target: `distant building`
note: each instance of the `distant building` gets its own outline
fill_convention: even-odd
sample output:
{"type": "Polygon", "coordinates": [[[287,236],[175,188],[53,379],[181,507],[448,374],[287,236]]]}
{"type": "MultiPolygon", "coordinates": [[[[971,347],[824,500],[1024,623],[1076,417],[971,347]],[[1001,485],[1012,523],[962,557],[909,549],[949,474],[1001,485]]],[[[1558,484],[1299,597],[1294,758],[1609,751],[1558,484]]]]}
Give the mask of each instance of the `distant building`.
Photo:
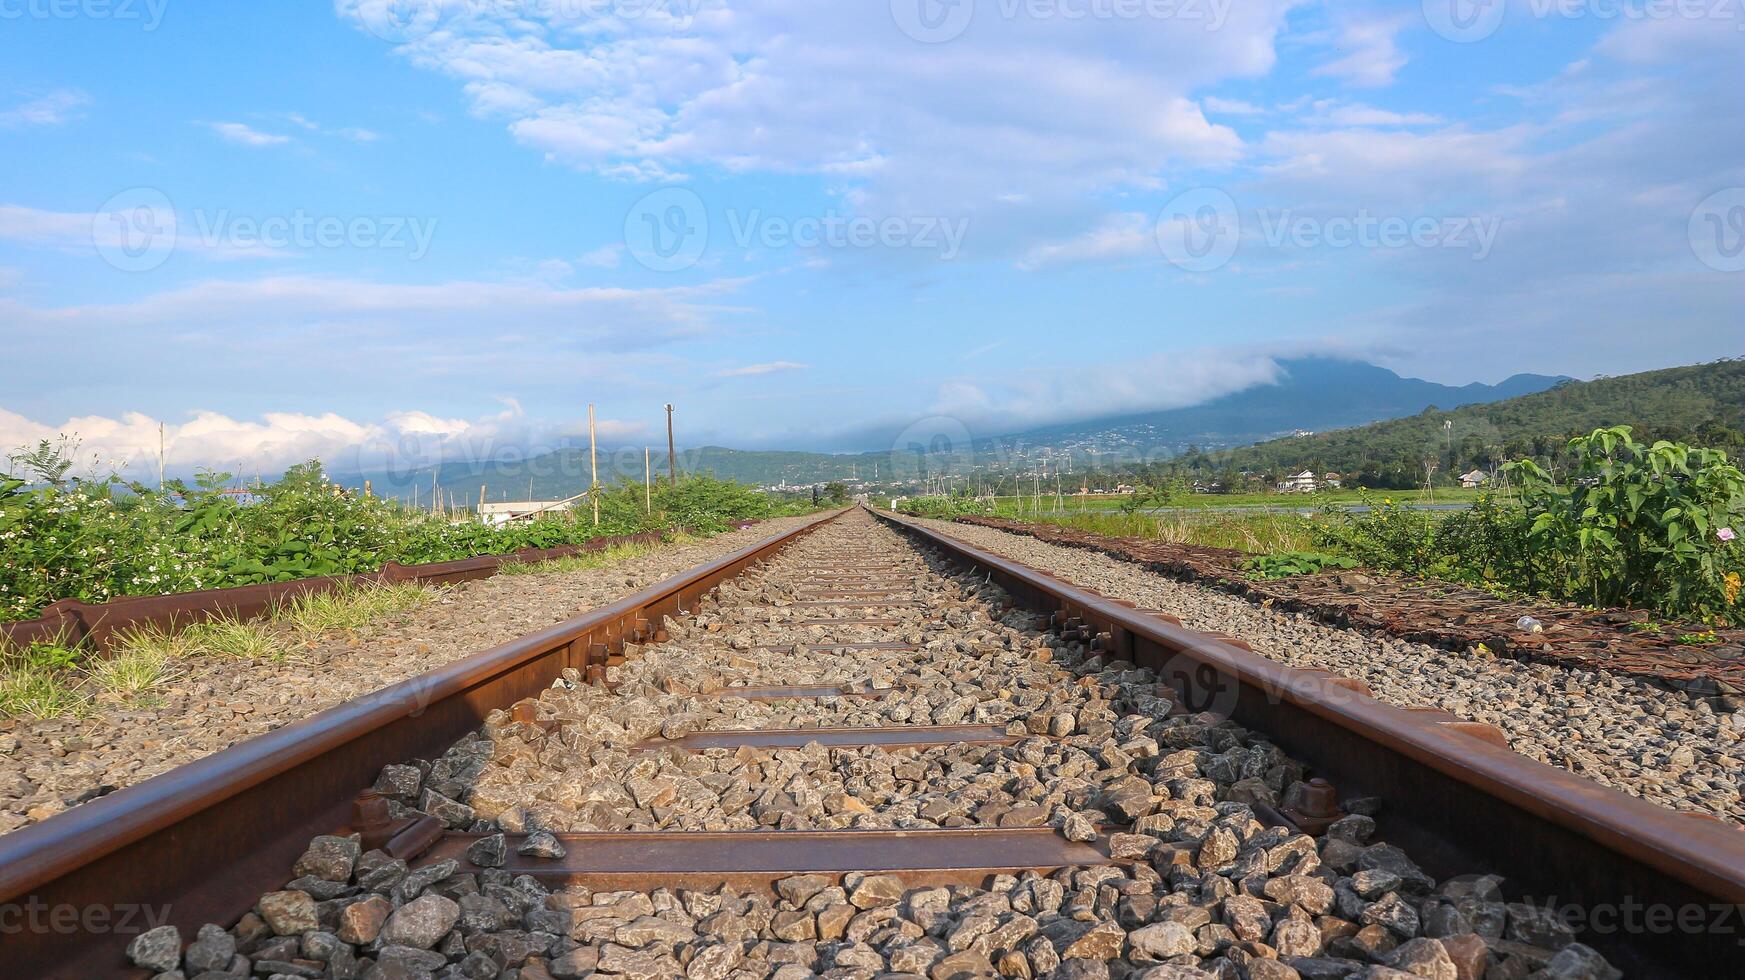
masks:
{"type": "Polygon", "coordinates": [[[1322,479],[1322,483],[1329,488],[1338,489],[1342,487],[1342,478],[1341,474],[1334,472],[1328,472],[1323,475],[1322,479]]]}
{"type": "Polygon", "coordinates": [[[1287,476],[1279,483],[1277,488],[1280,492],[1293,493],[1291,492],[1312,493],[1317,489],[1317,481],[1312,471],[1306,470],[1301,472],[1287,476]]]}
{"type": "Polygon", "coordinates": [[[1489,475],[1477,468],[1459,477],[1462,488],[1475,489],[1481,487],[1489,482],[1489,475]]]}
{"type": "Polygon", "coordinates": [[[499,524],[543,514],[555,514],[572,508],[575,498],[567,500],[547,501],[508,501],[484,503],[478,506],[477,513],[482,523],[491,524],[499,524]]]}

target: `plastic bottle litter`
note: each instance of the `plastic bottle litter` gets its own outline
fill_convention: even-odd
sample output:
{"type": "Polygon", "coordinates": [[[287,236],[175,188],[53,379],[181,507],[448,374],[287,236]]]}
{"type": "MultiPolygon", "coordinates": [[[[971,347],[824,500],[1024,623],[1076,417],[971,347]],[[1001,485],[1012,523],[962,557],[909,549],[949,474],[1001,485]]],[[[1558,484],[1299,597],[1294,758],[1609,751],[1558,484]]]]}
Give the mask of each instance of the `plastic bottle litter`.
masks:
{"type": "Polygon", "coordinates": [[[1518,628],[1526,632],[1533,633],[1543,633],[1544,627],[1540,621],[1530,616],[1524,616],[1517,620],[1516,624],[1518,628]]]}

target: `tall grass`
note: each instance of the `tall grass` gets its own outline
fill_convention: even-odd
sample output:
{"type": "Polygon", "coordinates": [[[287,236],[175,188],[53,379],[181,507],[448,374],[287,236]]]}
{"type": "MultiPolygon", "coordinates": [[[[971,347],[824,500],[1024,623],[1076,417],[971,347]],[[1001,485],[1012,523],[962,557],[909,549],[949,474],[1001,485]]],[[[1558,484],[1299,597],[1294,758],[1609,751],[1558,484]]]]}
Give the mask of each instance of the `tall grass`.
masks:
{"type": "Polygon", "coordinates": [[[428,601],[436,592],[416,583],[345,586],[328,591],[305,593],[275,611],[272,619],[307,637],[327,631],[362,628],[383,617],[412,610],[428,601]]]}
{"type": "Polygon", "coordinates": [[[630,559],[650,554],[657,550],[655,546],[640,544],[625,544],[613,546],[597,551],[539,562],[520,562],[504,564],[499,570],[500,574],[515,576],[522,575],[539,575],[570,572],[602,568],[630,559]]]}
{"type": "Polygon", "coordinates": [[[1207,513],[1125,514],[1092,512],[1035,515],[1030,520],[1109,536],[1140,538],[1189,545],[1230,549],[1259,554],[1311,550],[1315,540],[1313,521],[1298,515],[1269,513],[1207,513]]]}
{"type": "Polygon", "coordinates": [[[274,610],[267,618],[247,621],[223,617],[191,624],[179,629],[146,625],[116,635],[108,658],[96,657],[67,643],[36,643],[24,648],[0,650],[0,716],[38,719],[83,715],[98,695],[112,695],[123,700],[138,700],[185,671],[190,662],[203,658],[274,660],[285,657],[296,645],[331,631],[358,629],[428,602],[437,591],[409,583],[393,585],[368,585],[302,595],[274,610]]]}
{"type": "Polygon", "coordinates": [[[97,660],[89,670],[90,682],[100,689],[127,699],[146,695],[165,682],[181,672],[182,668],[175,659],[156,649],[124,649],[111,657],[97,660]]]}
{"type": "Polygon", "coordinates": [[[88,705],[88,696],[65,679],[76,669],[80,653],[64,637],[53,640],[22,645],[0,644],[0,717],[48,718],[82,713],[88,705]]]}

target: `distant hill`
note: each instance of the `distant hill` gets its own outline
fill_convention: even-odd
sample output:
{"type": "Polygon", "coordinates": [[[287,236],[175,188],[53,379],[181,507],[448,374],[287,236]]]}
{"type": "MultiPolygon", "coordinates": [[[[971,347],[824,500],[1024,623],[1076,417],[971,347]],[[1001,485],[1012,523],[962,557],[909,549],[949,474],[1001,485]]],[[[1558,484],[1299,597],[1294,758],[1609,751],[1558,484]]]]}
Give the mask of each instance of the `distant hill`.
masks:
{"type": "MultiPolygon", "coordinates": [[[[1529,374],[1516,375],[1497,384],[1444,385],[1400,375],[1370,363],[1323,357],[1281,359],[1278,383],[1256,385],[1197,406],[1051,426],[977,441],[974,447],[953,446],[949,468],[937,456],[917,458],[910,447],[903,452],[877,451],[853,454],[749,450],[710,446],[681,451],[681,472],[704,472],[753,484],[803,486],[834,480],[890,481],[894,473],[906,481],[947,468],[961,475],[975,465],[979,473],[1029,473],[1045,457],[1051,469],[1066,457],[1078,468],[1244,446],[1303,430],[1329,430],[1419,414],[1432,405],[1442,409],[1491,403],[1553,388],[1569,379],[1529,374]]],[[[433,480],[458,499],[475,499],[482,484],[491,499],[553,499],[578,493],[588,485],[586,450],[570,448],[511,462],[449,462],[389,479],[383,474],[346,474],[336,479],[355,486],[368,476],[383,492],[409,494],[415,485],[426,495],[433,480]]],[[[602,451],[602,480],[642,479],[641,448],[622,455],[602,451]]],[[[666,473],[665,453],[654,454],[655,476],[666,473]]]]}
{"type": "Polygon", "coordinates": [[[1322,357],[1278,360],[1282,376],[1277,384],[1254,386],[1196,406],[1041,428],[1019,434],[1025,441],[1122,455],[1126,452],[1154,455],[1157,450],[1217,449],[1250,444],[1303,430],[1337,429],[1416,414],[1431,406],[1446,408],[1497,401],[1548,389],[1569,378],[1520,373],[1494,385],[1476,383],[1455,387],[1404,376],[1365,362],[1322,357]]]}
{"type": "Polygon", "coordinates": [[[1246,470],[1274,474],[1305,469],[1338,472],[1373,488],[1422,485],[1426,462],[1432,462],[1442,477],[1524,456],[1552,457],[1570,437],[1604,426],[1630,424],[1639,440],[1673,439],[1735,450],[1745,444],[1745,358],[1580,382],[1566,381],[1548,390],[1490,403],[1460,407],[1438,406],[1406,417],[1347,429],[1277,439],[1200,458],[1176,460],[1172,467],[1224,472],[1246,470]]]}

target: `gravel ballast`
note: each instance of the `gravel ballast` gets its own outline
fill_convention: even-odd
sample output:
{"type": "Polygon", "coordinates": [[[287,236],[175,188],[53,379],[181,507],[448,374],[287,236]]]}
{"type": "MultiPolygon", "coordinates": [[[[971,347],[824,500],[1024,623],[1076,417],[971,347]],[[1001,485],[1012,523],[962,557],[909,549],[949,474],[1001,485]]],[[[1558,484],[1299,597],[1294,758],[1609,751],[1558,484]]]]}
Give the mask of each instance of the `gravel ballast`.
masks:
{"type": "Polygon", "coordinates": [[[1493,659],[1325,625],[1298,613],[1280,613],[1206,587],[1178,582],[1105,555],[1043,543],[1027,536],[958,523],[922,521],[930,527],[984,549],[1057,574],[1079,586],[1178,616],[1187,628],[1239,635],[1261,654],[1290,666],[1322,668],[1364,680],[1378,698],[1393,704],[1431,706],[1501,728],[1516,752],[1668,807],[1745,820],[1745,712],[1716,711],[1709,702],[1626,676],[1493,659]]]}
{"type": "Polygon", "coordinates": [[[498,711],[441,757],[386,767],[376,787],[399,813],[435,814],[449,829],[484,834],[461,861],[398,862],[342,836],[315,838],[285,889],[267,894],[233,927],[139,937],[131,956],[166,980],[252,975],[415,980],[546,980],[553,977],[858,978],[1056,977],[1161,980],[1296,980],[1300,978],[1613,980],[1620,975],[1545,910],[1507,903],[1499,879],[1467,876],[1439,882],[1374,832],[1377,801],[1346,801],[1352,812],[1319,840],[1259,821],[1251,804],[1277,801],[1305,772],[1264,736],[1212,715],[1177,713],[1151,671],[1091,656],[1083,644],[1042,633],[1040,618],[1009,608],[1000,589],[970,576],[944,575],[863,514],[851,514],[707,599],[660,644],[630,648],[600,690],[567,675],[522,711],[498,711]],[[978,887],[913,885],[898,874],[792,875],[765,889],[556,890],[502,870],[506,832],[529,835],[517,853],[555,860],[563,848],[546,831],[982,827],[1042,827],[1108,848],[1113,864],[989,877],[978,887]],[[700,730],[976,724],[1002,728],[1009,744],[949,744],[911,752],[825,747],[682,750],[672,743],[700,730]],[[912,606],[822,610],[794,604],[825,585],[800,568],[844,549],[890,551],[912,606]],[[878,696],[762,701],[732,696],[734,687],[831,684],[878,696]],[[809,650],[806,645],[864,640],[915,644],[915,651],[809,650]],[[873,616],[898,620],[892,627],[807,625],[806,619],[873,616]]]}
{"type": "Polygon", "coordinates": [[[132,704],[101,700],[89,715],[47,720],[0,719],[0,834],[31,824],[86,800],[135,783],[348,700],[446,664],[547,625],[569,619],[680,572],[806,522],[804,517],[775,519],[704,540],[660,547],[655,552],[596,569],[487,578],[450,587],[417,609],[359,631],[335,632],[281,660],[193,658],[179,662],[180,674],[132,704]]]}

